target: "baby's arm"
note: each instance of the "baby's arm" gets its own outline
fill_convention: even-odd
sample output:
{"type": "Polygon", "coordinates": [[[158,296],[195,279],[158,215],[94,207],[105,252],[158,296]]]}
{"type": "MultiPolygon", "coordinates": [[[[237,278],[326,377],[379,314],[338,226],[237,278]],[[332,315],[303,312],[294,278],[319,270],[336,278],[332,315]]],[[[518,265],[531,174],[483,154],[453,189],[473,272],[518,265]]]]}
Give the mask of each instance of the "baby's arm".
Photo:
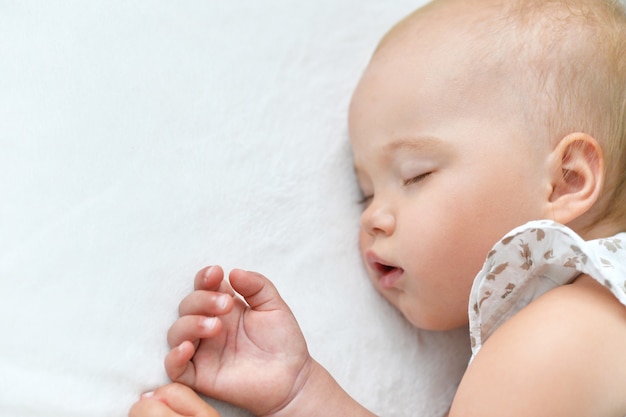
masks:
{"type": "Polygon", "coordinates": [[[133,405],[129,413],[129,417],[220,417],[219,413],[198,396],[193,390],[181,384],[174,383],[159,388],[153,392],[143,395],[139,401],[133,405]]]}
{"type": "Polygon", "coordinates": [[[195,291],[182,301],[179,308],[180,317],[169,330],[168,341],[172,349],[166,359],[166,369],[172,380],[184,383],[207,395],[236,405],[249,410],[258,416],[323,416],[334,415],[373,416],[368,411],[353,400],[335,381],[326,370],[309,355],[304,338],[293,315],[270,281],[260,274],[234,269],[230,274],[230,285],[225,281],[221,267],[202,269],[195,277],[195,291]]]}
{"type": "Polygon", "coordinates": [[[512,417],[542,416],[595,417],[626,415],[626,362],[623,357],[626,350],[626,309],[604,288],[588,277],[582,276],[573,284],[554,289],[530,304],[498,329],[485,344],[468,369],[460,385],[450,413],[450,417],[493,417],[505,415],[512,417]]]}

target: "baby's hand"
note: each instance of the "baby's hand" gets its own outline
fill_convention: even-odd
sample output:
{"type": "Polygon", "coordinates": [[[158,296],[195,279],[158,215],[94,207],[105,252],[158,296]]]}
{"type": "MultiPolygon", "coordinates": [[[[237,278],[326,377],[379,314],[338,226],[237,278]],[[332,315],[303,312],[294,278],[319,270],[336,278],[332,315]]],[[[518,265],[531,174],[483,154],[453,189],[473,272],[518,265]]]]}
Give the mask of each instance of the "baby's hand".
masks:
{"type": "Polygon", "coordinates": [[[230,286],[224,279],[224,274],[220,266],[200,270],[195,279],[195,291],[185,298],[179,306],[180,318],[173,324],[168,334],[168,343],[172,349],[166,358],[165,367],[171,379],[185,384],[208,396],[228,402],[251,411],[256,415],[268,415],[278,412],[291,403],[306,383],[314,363],[308,352],[303,335],[291,311],[281,298],[272,283],[261,274],[234,269],[230,274],[230,286]],[[242,301],[235,293],[243,296],[242,301]]]}
{"type": "Polygon", "coordinates": [[[129,413],[129,417],[220,417],[220,414],[197,395],[194,391],[187,387],[178,383],[174,383],[159,388],[153,392],[142,395],[141,400],[134,404],[129,413]]]}

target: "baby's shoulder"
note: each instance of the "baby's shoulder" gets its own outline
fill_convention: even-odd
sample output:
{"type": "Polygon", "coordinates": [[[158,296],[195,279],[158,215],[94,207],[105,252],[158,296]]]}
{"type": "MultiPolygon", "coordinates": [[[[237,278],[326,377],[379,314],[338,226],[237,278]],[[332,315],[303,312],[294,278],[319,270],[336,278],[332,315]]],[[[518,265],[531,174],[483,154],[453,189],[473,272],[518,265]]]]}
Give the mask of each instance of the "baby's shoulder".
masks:
{"type": "MultiPolygon", "coordinates": [[[[587,275],[582,274],[571,284],[558,287],[540,297],[518,313],[518,320],[511,320],[508,327],[502,329],[514,337],[519,337],[527,347],[526,358],[531,361],[537,361],[537,371],[543,370],[554,378],[554,384],[564,384],[563,389],[578,395],[582,404],[590,404],[589,415],[626,415],[626,362],[623,357],[626,350],[626,307],[613,295],[609,289],[587,275]],[[616,407],[602,414],[597,407],[612,405],[616,407]]],[[[496,338],[496,344],[500,337],[508,337],[507,333],[496,338]]]]}
{"type": "MultiPolygon", "coordinates": [[[[560,286],[549,291],[532,302],[500,326],[485,343],[470,365],[460,387],[455,403],[460,407],[465,402],[476,404],[481,398],[492,406],[494,401],[509,409],[524,410],[519,415],[613,416],[626,414],[626,362],[623,358],[626,351],[626,308],[609,290],[586,275],[582,275],[571,284],[560,286]]],[[[498,415],[485,409],[469,414],[464,413],[468,409],[463,405],[464,415],[498,415]]]]}
{"type": "MultiPolygon", "coordinates": [[[[596,352],[613,353],[626,352],[626,306],[619,301],[607,287],[585,274],[581,274],[570,284],[560,286],[549,291],[520,311],[517,319],[510,324],[511,330],[533,338],[548,337],[554,342],[554,355],[563,350],[564,356],[567,352],[590,353],[596,352]],[[562,343],[567,343],[569,349],[562,349],[562,343]]],[[[582,361],[593,361],[594,358],[579,358],[582,361]]],[[[626,369],[626,361],[620,361],[626,369]]]]}

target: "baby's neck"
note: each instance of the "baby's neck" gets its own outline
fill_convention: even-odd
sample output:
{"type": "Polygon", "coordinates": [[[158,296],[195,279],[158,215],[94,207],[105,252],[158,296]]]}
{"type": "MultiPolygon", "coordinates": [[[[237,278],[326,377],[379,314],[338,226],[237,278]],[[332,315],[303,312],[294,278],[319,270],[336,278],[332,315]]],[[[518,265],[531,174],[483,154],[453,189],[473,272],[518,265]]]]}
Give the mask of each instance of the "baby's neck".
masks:
{"type": "Polygon", "coordinates": [[[609,220],[602,220],[591,223],[584,224],[583,222],[574,221],[567,225],[569,227],[581,236],[584,240],[590,240],[609,237],[626,230],[623,226],[617,224],[609,220]]]}

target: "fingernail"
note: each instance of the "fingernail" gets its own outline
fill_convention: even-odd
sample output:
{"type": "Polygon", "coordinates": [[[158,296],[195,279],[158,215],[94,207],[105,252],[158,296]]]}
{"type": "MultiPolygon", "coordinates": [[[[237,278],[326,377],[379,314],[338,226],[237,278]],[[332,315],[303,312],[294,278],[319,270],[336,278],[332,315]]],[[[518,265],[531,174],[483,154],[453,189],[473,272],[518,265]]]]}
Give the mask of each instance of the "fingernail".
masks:
{"type": "Polygon", "coordinates": [[[226,307],[228,303],[230,296],[225,294],[219,297],[217,301],[217,306],[220,310],[224,310],[226,307]]]}
{"type": "Polygon", "coordinates": [[[146,392],[141,395],[141,398],[144,399],[152,398],[154,395],[154,391],[148,391],[150,392],[146,392]]]}
{"type": "Polygon", "coordinates": [[[215,317],[210,317],[203,320],[203,327],[207,330],[212,330],[215,326],[217,322],[217,318],[215,317]]]}
{"type": "Polygon", "coordinates": [[[210,276],[212,272],[215,268],[214,264],[213,266],[209,266],[205,271],[204,279],[206,283],[208,281],[210,276]]]}

